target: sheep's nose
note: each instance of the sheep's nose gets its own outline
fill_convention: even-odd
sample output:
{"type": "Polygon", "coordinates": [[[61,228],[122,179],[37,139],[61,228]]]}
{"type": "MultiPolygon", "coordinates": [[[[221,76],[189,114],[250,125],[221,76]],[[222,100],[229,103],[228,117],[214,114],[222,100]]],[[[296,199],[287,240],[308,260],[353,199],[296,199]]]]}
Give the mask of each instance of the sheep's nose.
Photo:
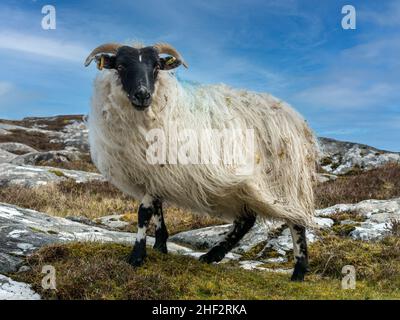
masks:
{"type": "Polygon", "coordinates": [[[138,88],[134,95],[135,97],[141,105],[146,105],[146,103],[150,98],[151,96],[149,90],[146,88],[142,86],[143,87],[138,88]]]}

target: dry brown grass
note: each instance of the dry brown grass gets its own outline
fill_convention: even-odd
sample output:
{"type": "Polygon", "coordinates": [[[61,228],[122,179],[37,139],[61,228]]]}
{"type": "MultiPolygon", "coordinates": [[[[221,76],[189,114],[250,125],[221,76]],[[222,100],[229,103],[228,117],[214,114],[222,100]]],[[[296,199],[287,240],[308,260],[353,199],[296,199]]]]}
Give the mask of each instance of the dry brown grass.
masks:
{"type": "Polygon", "coordinates": [[[376,199],[381,200],[388,199],[400,196],[400,165],[396,164],[389,164],[382,167],[357,174],[338,177],[337,180],[319,184],[315,189],[316,208],[325,208],[340,203],[355,203],[369,199],[376,199]]]}
{"type": "Polygon", "coordinates": [[[391,219],[390,223],[387,224],[387,228],[389,232],[389,234],[394,235],[392,236],[400,237],[400,220],[398,219],[393,219],[395,218],[391,219]]]}
{"type": "Polygon", "coordinates": [[[342,278],[341,269],[346,265],[351,265],[355,267],[357,279],[361,279],[373,282],[378,282],[382,285],[388,286],[394,288],[399,288],[400,284],[400,238],[394,236],[385,238],[381,241],[374,242],[358,241],[346,238],[342,238],[335,236],[327,236],[322,240],[310,245],[310,265],[313,272],[323,276],[342,278]]]}
{"type": "Polygon", "coordinates": [[[17,129],[19,130],[9,130],[10,134],[4,135],[0,135],[0,142],[15,142],[24,144],[29,146],[39,151],[63,150],[65,145],[58,143],[51,143],[50,141],[52,138],[47,135],[40,132],[30,132],[23,130],[17,129]]]}
{"type": "Polygon", "coordinates": [[[89,154],[86,154],[82,155],[80,160],[67,161],[67,162],[51,160],[49,161],[42,161],[37,164],[37,165],[42,166],[47,166],[65,169],[72,170],[77,170],[82,171],[99,173],[99,172],[96,167],[91,160],[90,156],[89,154]]]}
{"type": "MultiPolygon", "coordinates": [[[[0,189],[0,202],[8,203],[62,217],[69,216],[83,216],[92,219],[107,215],[116,214],[122,214],[130,224],[126,231],[136,231],[138,202],[133,200],[106,182],[91,182],[78,184],[72,180],[68,180],[56,185],[51,185],[35,188],[29,188],[12,186],[0,189]]],[[[200,217],[183,210],[172,207],[166,207],[164,211],[166,224],[170,233],[173,234],[183,231],[222,223],[222,221],[205,216],[200,217]]],[[[149,234],[152,234],[152,227],[149,234]]]]}

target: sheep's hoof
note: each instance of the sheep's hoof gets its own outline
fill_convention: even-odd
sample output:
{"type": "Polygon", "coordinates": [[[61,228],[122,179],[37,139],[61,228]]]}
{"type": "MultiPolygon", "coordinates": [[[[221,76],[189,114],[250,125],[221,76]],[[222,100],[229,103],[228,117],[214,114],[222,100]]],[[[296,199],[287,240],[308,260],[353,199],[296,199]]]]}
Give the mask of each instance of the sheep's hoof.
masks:
{"type": "Polygon", "coordinates": [[[296,282],[303,282],[304,280],[304,278],[305,274],[295,273],[293,273],[291,277],[291,281],[296,282]]]}
{"type": "Polygon", "coordinates": [[[210,251],[205,254],[201,256],[200,255],[199,261],[204,262],[209,264],[214,262],[218,262],[222,260],[225,256],[226,252],[225,251],[222,247],[218,246],[214,247],[210,250],[210,251]]]}
{"type": "Polygon", "coordinates": [[[296,262],[295,267],[293,273],[291,277],[291,281],[297,282],[301,282],[304,281],[305,274],[309,271],[308,265],[301,261],[297,261],[299,262],[296,262]]]}
{"type": "Polygon", "coordinates": [[[153,249],[154,249],[162,253],[167,254],[168,252],[167,246],[166,243],[158,243],[156,242],[153,247],[153,249]]]}
{"type": "Polygon", "coordinates": [[[139,267],[143,265],[144,261],[144,257],[142,258],[130,256],[128,260],[128,263],[134,267],[139,267]]]}
{"type": "Polygon", "coordinates": [[[128,263],[135,267],[138,267],[142,265],[146,256],[146,246],[145,241],[141,240],[143,241],[137,242],[136,242],[134,247],[128,259],[128,263]]]}

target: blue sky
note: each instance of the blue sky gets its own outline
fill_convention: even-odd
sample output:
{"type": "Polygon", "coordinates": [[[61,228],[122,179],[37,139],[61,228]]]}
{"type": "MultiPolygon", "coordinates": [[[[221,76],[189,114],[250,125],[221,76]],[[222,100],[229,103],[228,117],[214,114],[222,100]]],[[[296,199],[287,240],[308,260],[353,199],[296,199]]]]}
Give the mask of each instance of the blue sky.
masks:
{"type": "Polygon", "coordinates": [[[16,119],[28,116],[87,113],[91,94],[91,85],[97,71],[95,67],[83,68],[83,61],[92,48],[104,42],[129,42],[137,40],[147,44],[163,41],[172,43],[182,53],[189,65],[189,70],[179,70],[178,75],[181,79],[205,83],[226,83],[232,86],[271,93],[287,101],[304,115],[318,135],[359,142],[390,150],[400,151],[400,1],[276,0],[155,1],[117,0],[112,1],[2,0],[0,6],[0,118],[16,119]],[[341,7],[346,4],[352,4],[357,9],[357,30],[343,30],[341,26],[341,7]],[[57,12],[57,30],[45,30],[41,29],[42,7],[48,4],[55,5],[57,12]]]}

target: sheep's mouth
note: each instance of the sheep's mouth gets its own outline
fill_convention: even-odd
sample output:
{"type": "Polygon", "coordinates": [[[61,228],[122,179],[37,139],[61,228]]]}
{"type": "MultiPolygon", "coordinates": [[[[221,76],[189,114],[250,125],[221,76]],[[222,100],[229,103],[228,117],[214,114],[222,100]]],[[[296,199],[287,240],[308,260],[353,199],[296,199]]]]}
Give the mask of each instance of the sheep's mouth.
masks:
{"type": "Polygon", "coordinates": [[[131,102],[132,106],[138,111],[143,111],[147,109],[150,105],[151,104],[141,105],[136,104],[133,102],[131,102]]]}

